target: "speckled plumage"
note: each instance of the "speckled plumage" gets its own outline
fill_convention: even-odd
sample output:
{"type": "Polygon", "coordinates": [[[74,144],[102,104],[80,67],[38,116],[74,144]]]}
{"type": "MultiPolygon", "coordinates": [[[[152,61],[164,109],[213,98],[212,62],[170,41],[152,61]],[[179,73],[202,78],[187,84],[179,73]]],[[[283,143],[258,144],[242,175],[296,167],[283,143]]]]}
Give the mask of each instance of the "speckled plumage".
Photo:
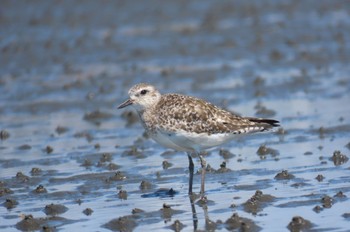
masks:
{"type": "Polygon", "coordinates": [[[235,134],[243,133],[250,130],[262,130],[266,128],[261,125],[257,126],[257,123],[252,122],[245,118],[240,117],[217,107],[216,106],[201,99],[177,94],[164,94],[156,107],[155,112],[157,112],[159,126],[164,128],[165,130],[176,131],[180,129],[186,131],[199,134],[201,133],[205,133],[209,135],[214,134],[219,134],[230,133],[235,134]]]}
{"type": "Polygon", "coordinates": [[[190,174],[189,183],[189,193],[191,196],[193,182],[194,166],[192,158],[189,153],[194,152],[198,154],[201,162],[201,199],[206,201],[205,192],[205,182],[206,162],[203,156],[199,152],[204,149],[217,146],[232,140],[237,134],[250,133],[267,130],[278,125],[278,120],[244,117],[233,114],[201,99],[193,97],[177,94],[167,94],[161,95],[159,91],[152,85],[142,83],[134,86],[128,92],[130,98],[117,107],[122,108],[132,104],[137,111],[143,125],[150,136],[160,144],[166,147],[181,151],[188,151],[189,167],[190,174]]]}
{"type": "Polygon", "coordinates": [[[183,151],[196,151],[220,145],[233,139],[234,135],[264,131],[278,125],[278,121],[269,119],[242,117],[222,109],[210,103],[198,98],[177,94],[167,94],[161,95],[157,89],[151,85],[142,83],[134,86],[129,90],[130,99],[119,106],[121,108],[132,104],[136,109],[146,130],[151,137],[159,143],[167,147],[183,151]]]}

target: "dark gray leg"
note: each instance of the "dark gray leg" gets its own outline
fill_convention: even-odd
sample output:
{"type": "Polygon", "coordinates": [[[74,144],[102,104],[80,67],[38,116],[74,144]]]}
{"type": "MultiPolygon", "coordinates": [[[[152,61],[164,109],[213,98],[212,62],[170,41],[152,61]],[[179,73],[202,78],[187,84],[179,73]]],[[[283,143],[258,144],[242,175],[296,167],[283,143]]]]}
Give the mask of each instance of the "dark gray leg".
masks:
{"type": "Polygon", "coordinates": [[[196,210],[194,202],[194,196],[189,195],[191,196],[189,196],[191,207],[192,212],[193,226],[193,231],[197,231],[198,224],[198,220],[196,212],[196,210]]]}
{"type": "Polygon", "coordinates": [[[189,176],[189,195],[192,195],[193,178],[194,170],[194,166],[192,158],[190,154],[191,153],[188,153],[189,165],[189,173],[190,171],[189,176]]]}
{"type": "Polygon", "coordinates": [[[200,154],[199,156],[201,163],[202,170],[201,177],[201,192],[200,190],[201,198],[204,199],[205,197],[205,181],[206,165],[206,161],[200,154]]]}

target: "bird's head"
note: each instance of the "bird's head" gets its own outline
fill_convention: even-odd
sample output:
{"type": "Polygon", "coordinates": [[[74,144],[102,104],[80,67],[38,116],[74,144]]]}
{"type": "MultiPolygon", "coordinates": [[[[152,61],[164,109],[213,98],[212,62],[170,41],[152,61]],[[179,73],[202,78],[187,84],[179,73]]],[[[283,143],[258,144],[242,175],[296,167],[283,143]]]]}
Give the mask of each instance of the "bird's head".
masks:
{"type": "Polygon", "coordinates": [[[118,109],[120,109],[130,105],[132,105],[138,110],[143,110],[154,106],[157,104],[161,97],[161,95],[157,89],[153,86],[149,84],[141,83],[134,86],[130,89],[128,93],[129,97],[130,98],[118,106],[118,109]]]}

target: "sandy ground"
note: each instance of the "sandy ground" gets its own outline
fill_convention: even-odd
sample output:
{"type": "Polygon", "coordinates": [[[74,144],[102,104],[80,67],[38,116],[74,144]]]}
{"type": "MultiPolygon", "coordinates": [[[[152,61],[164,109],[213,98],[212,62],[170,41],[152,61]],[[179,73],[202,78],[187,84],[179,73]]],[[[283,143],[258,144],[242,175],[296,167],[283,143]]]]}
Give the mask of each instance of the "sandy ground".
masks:
{"type": "MultiPolygon", "coordinates": [[[[33,230],[58,231],[174,231],[213,230],[226,231],[240,229],[250,231],[348,231],[350,224],[350,180],[348,159],[350,146],[350,5],[345,1],[181,1],[1,1],[0,13],[0,231],[33,230]],[[127,98],[128,89],[138,82],[148,82],[157,86],[163,93],[177,92],[200,97],[229,110],[245,115],[274,118],[281,121],[282,128],[274,132],[242,137],[224,146],[210,150],[205,155],[209,165],[206,183],[208,203],[204,204],[188,197],[188,161],[185,154],[168,150],[148,139],[134,112],[130,109],[117,111],[116,106],[127,98]]],[[[201,175],[195,174],[194,191],[199,192],[201,175]]],[[[199,160],[194,156],[196,173],[200,168],[199,160]]]]}

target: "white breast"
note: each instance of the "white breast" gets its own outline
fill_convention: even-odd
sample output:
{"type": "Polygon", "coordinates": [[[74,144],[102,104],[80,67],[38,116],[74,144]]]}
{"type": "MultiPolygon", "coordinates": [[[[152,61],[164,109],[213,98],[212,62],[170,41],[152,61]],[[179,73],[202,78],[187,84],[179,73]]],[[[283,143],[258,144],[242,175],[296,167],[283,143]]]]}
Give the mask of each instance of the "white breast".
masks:
{"type": "Polygon", "coordinates": [[[175,132],[156,131],[157,133],[150,135],[155,141],[164,146],[170,148],[180,151],[195,151],[199,152],[202,150],[220,145],[229,141],[233,139],[237,135],[229,134],[213,134],[209,135],[205,133],[201,133],[199,134],[195,133],[191,133],[180,130],[181,131],[175,132]]]}
{"type": "Polygon", "coordinates": [[[188,149],[185,147],[180,144],[182,143],[177,143],[172,140],[170,134],[164,134],[160,132],[156,132],[156,133],[149,134],[156,142],[165,147],[173,149],[179,151],[193,151],[193,149],[188,149]]]}

